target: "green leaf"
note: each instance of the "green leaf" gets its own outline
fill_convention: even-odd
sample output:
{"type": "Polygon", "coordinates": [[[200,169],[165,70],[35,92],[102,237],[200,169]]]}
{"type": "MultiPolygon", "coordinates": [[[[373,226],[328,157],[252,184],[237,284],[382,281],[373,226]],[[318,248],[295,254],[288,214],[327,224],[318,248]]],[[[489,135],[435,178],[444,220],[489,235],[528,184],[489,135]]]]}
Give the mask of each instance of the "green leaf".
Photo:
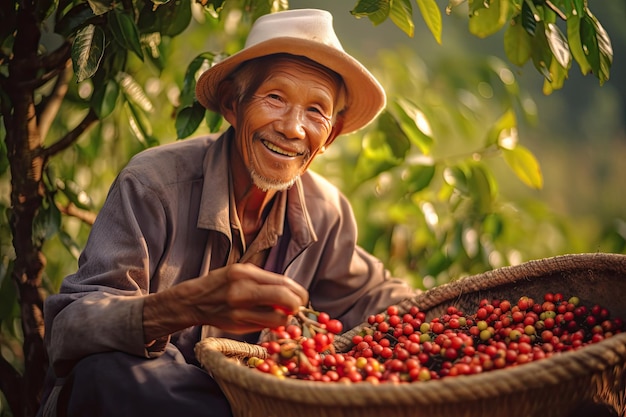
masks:
{"type": "Polygon", "coordinates": [[[77,259],[79,258],[82,248],[68,233],[61,229],[58,234],[59,239],[63,245],[74,258],[77,259]]]}
{"type": "Polygon", "coordinates": [[[192,106],[186,107],[179,111],[176,117],[175,124],[178,139],[186,138],[196,131],[201,122],[204,117],[205,112],[205,108],[196,101],[192,106]]]}
{"type": "MultiPolygon", "coordinates": [[[[598,56],[592,58],[592,53],[589,49],[588,59],[589,58],[591,65],[594,69],[594,72],[600,81],[600,85],[602,85],[609,79],[611,66],[613,59],[613,48],[609,36],[598,20],[587,9],[587,14],[582,20],[587,24],[583,25],[589,30],[588,26],[590,26],[594,29],[589,31],[593,34],[591,35],[584,36],[585,40],[590,36],[595,37],[595,42],[591,42],[591,46],[595,48],[595,52],[598,56]],[[597,59],[597,68],[594,67],[594,63],[590,61],[597,59]]],[[[584,40],[582,45],[587,46],[584,40]]]]}
{"type": "Polygon", "coordinates": [[[191,0],[173,0],[168,3],[159,7],[153,12],[155,25],[151,30],[145,32],[160,32],[162,36],[175,37],[184,31],[189,25],[192,19],[191,6],[191,0]]]}
{"type": "Polygon", "coordinates": [[[412,18],[412,8],[410,0],[395,0],[392,4],[389,16],[392,21],[398,27],[410,37],[414,37],[414,24],[412,18]]]}
{"type": "Polygon", "coordinates": [[[460,167],[456,166],[452,166],[444,169],[443,174],[443,178],[445,182],[459,191],[462,195],[468,195],[470,191],[469,189],[467,177],[465,173],[460,167]]]}
{"type": "Polygon", "coordinates": [[[440,273],[448,268],[452,264],[452,260],[441,250],[437,250],[433,255],[427,257],[424,275],[436,276],[440,273]]]}
{"type": "Polygon", "coordinates": [[[538,17],[534,5],[531,0],[524,0],[522,4],[521,15],[521,25],[524,29],[530,36],[534,36],[536,29],[538,17]]]}
{"type": "Polygon", "coordinates": [[[418,7],[425,22],[430,31],[433,35],[438,44],[442,44],[442,15],[435,0],[417,0],[418,7]]]}
{"type": "Polygon", "coordinates": [[[378,128],[387,135],[387,144],[394,158],[400,160],[404,159],[410,148],[410,141],[400,126],[397,120],[387,111],[383,111],[378,119],[378,128]]]}
{"type": "Polygon", "coordinates": [[[545,35],[544,22],[538,22],[538,29],[536,32],[535,36],[532,40],[532,50],[531,57],[535,68],[549,81],[553,80],[549,69],[552,63],[553,55],[545,35]]]}
{"type": "Polygon", "coordinates": [[[119,94],[119,85],[113,80],[108,79],[104,84],[94,85],[94,90],[90,102],[91,106],[100,120],[103,119],[112,113],[115,108],[119,94]]]}
{"type": "Polygon", "coordinates": [[[47,194],[43,203],[36,215],[33,221],[32,230],[32,241],[35,246],[41,246],[47,240],[57,233],[61,224],[61,214],[55,203],[52,194],[47,194]]]}
{"type": "Polygon", "coordinates": [[[543,178],[539,164],[534,155],[526,148],[521,145],[517,145],[514,149],[502,149],[505,161],[519,179],[528,186],[537,189],[541,189],[543,186],[543,178]]]}
{"type": "Polygon", "coordinates": [[[474,206],[478,213],[482,214],[491,212],[495,190],[489,175],[486,170],[485,166],[481,164],[472,164],[470,167],[470,174],[468,178],[469,195],[474,199],[474,206]]]}
{"type": "Polygon", "coordinates": [[[579,15],[573,15],[567,18],[567,31],[569,47],[573,57],[579,65],[583,75],[589,74],[592,70],[591,66],[588,61],[582,45],[581,36],[581,19],[579,15]]]}
{"type": "Polygon", "coordinates": [[[582,46],[587,58],[587,60],[591,67],[593,73],[598,74],[600,65],[598,43],[593,22],[588,15],[584,15],[580,23],[580,31],[582,46]]]}
{"type": "Polygon", "coordinates": [[[189,25],[192,19],[191,0],[177,0],[171,3],[175,4],[175,9],[176,9],[174,18],[171,23],[163,33],[168,36],[173,37],[178,35],[184,31],[189,25]]]}
{"type": "Polygon", "coordinates": [[[550,95],[554,91],[562,88],[566,79],[568,75],[568,69],[563,68],[556,60],[553,60],[550,67],[551,80],[544,80],[543,91],[544,95],[550,95]]]}
{"type": "Polygon", "coordinates": [[[518,141],[517,128],[517,123],[514,111],[510,108],[500,117],[488,132],[486,140],[486,146],[496,145],[500,148],[506,148],[510,149],[515,147],[518,141]]]}
{"type": "Polygon", "coordinates": [[[55,25],[55,32],[65,37],[69,37],[75,31],[95,16],[95,15],[87,3],[80,3],[68,11],[55,25]]]}
{"type": "Polygon", "coordinates": [[[97,72],[91,79],[94,86],[101,86],[109,80],[114,78],[122,69],[126,67],[129,55],[127,50],[123,48],[116,42],[108,42],[106,49],[106,53],[104,55],[97,72]]]}
{"type": "Polygon", "coordinates": [[[431,164],[432,165],[410,165],[407,169],[406,173],[403,176],[403,180],[407,185],[407,192],[411,193],[415,193],[423,190],[430,185],[434,176],[436,169],[435,165],[431,164]]]}
{"type": "Polygon", "coordinates": [[[399,161],[394,156],[390,146],[387,133],[380,130],[369,131],[364,135],[362,144],[363,148],[356,165],[355,170],[355,178],[358,178],[360,183],[372,178],[389,169],[398,165],[399,161]]]}
{"type": "Polygon", "coordinates": [[[219,131],[223,121],[224,120],[222,115],[216,112],[206,110],[206,114],[206,118],[205,116],[206,123],[209,128],[211,133],[215,133],[219,131]]]}
{"type": "Polygon", "coordinates": [[[531,58],[532,49],[531,38],[528,33],[527,30],[518,23],[512,23],[506,30],[504,34],[504,47],[505,53],[510,62],[521,67],[531,58]]]}
{"type": "Polygon", "coordinates": [[[145,93],[143,89],[132,76],[124,72],[119,72],[116,76],[116,80],[120,86],[127,100],[131,101],[140,107],[144,111],[149,113],[153,111],[154,108],[152,103],[145,93]]]}
{"type": "Polygon", "coordinates": [[[124,106],[127,111],[129,119],[129,126],[133,134],[138,141],[147,148],[151,146],[152,127],[149,120],[141,109],[136,106],[130,101],[126,101],[124,106]]]}
{"type": "MultiPolygon", "coordinates": [[[[573,0],[572,3],[577,16],[583,16],[585,13],[585,9],[587,4],[587,0],[573,0]]],[[[569,2],[565,2],[566,4],[569,2]]],[[[568,14],[568,18],[570,17],[568,14]]],[[[570,13],[573,14],[573,13],[574,12],[570,13]]]]}
{"type": "Polygon", "coordinates": [[[115,40],[123,47],[131,50],[143,61],[143,54],[138,29],[132,17],[127,13],[116,8],[108,14],[108,26],[112,33],[115,40]]]}
{"type": "Polygon", "coordinates": [[[434,144],[434,140],[430,134],[430,127],[422,112],[412,103],[406,100],[398,99],[393,103],[391,107],[397,114],[397,120],[402,130],[413,144],[415,144],[424,154],[429,155],[434,144]],[[419,123],[427,125],[421,127],[419,123]],[[425,133],[422,129],[429,130],[425,133]]]}
{"type": "Polygon", "coordinates": [[[469,23],[469,29],[472,34],[480,38],[485,38],[498,32],[508,22],[509,0],[493,0],[489,3],[489,7],[477,8],[474,12],[470,14],[469,23]]]}
{"type": "Polygon", "coordinates": [[[182,90],[180,96],[180,105],[183,107],[191,106],[195,99],[195,95],[196,81],[201,72],[203,72],[211,67],[215,60],[216,55],[212,53],[206,52],[195,57],[189,65],[185,73],[182,90]]]}
{"type": "Polygon", "coordinates": [[[104,31],[99,27],[91,24],[78,31],[72,45],[72,54],[73,69],[78,82],[81,82],[93,76],[98,69],[101,60],[104,54],[105,42],[105,38],[104,31]]]}
{"type": "Polygon", "coordinates": [[[571,62],[571,56],[567,39],[556,25],[552,23],[548,23],[546,27],[546,37],[551,51],[557,62],[564,68],[569,69],[571,62]]]}
{"type": "Polygon", "coordinates": [[[489,213],[485,218],[483,222],[482,229],[483,233],[485,233],[491,236],[494,240],[503,234],[504,228],[504,222],[501,213],[489,213]]]}
{"type": "Polygon", "coordinates": [[[351,14],[358,18],[364,17],[368,17],[371,22],[376,26],[385,21],[389,16],[391,9],[391,0],[359,0],[357,4],[351,12],[351,14]]]}

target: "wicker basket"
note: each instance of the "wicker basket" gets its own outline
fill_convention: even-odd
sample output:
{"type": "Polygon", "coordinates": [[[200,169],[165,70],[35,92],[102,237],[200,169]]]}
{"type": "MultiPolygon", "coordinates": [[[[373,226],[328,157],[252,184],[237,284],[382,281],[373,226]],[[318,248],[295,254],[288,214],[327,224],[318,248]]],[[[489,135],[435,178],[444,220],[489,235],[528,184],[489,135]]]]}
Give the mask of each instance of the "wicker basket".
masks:
{"type": "MultiPolygon", "coordinates": [[[[253,371],[226,356],[250,357],[246,344],[219,339],[205,339],[197,344],[196,353],[200,361],[218,382],[230,402],[235,416],[266,417],[312,416],[319,417],[417,416],[440,417],[528,416],[559,417],[599,414],[574,414],[590,403],[608,404],[620,416],[626,416],[626,333],[621,333],[596,344],[516,367],[467,376],[460,376],[425,382],[373,385],[366,383],[351,384],[325,383],[286,379],[280,380],[270,375],[253,371]]],[[[543,259],[467,277],[435,288],[400,304],[401,310],[417,304],[430,318],[438,316],[451,304],[471,312],[481,298],[513,298],[525,295],[538,299],[547,291],[561,292],[567,295],[577,295],[584,304],[598,303],[610,309],[613,314],[626,318],[626,255],[597,253],[561,256],[543,259]]],[[[361,330],[361,325],[336,338],[335,348],[346,352],[351,346],[351,336],[361,330]]]]}

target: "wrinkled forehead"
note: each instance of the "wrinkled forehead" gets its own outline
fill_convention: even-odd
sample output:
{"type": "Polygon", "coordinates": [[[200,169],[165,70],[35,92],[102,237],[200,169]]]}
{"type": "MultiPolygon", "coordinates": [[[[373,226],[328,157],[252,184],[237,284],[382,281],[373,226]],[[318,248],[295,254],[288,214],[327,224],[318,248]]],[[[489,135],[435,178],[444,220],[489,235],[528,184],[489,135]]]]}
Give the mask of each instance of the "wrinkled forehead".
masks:
{"type": "Polygon", "coordinates": [[[272,71],[282,65],[293,66],[299,66],[304,70],[313,71],[327,78],[331,81],[338,87],[338,90],[344,86],[343,78],[334,71],[327,67],[306,57],[302,56],[287,54],[272,54],[247,61],[242,64],[234,71],[233,75],[242,72],[246,67],[253,68],[253,72],[263,80],[267,79],[272,75],[272,71]]]}
{"type": "Polygon", "coordinates": [[[336,93],[335,102],[338,110],[342,109],[345,101],[346,89],[343,79],[338,73],[306,57],[289,54],[273,54],[246,61],[239,66],[231,75],[229,78],[241,82],[248,87],[248,92],[252,93],[258,89],[260,85],[272,77],[275,71],[287,67],[298,67],[303,73],[310,72],[322,77],[331,83],[335,88],[336,93]]]}

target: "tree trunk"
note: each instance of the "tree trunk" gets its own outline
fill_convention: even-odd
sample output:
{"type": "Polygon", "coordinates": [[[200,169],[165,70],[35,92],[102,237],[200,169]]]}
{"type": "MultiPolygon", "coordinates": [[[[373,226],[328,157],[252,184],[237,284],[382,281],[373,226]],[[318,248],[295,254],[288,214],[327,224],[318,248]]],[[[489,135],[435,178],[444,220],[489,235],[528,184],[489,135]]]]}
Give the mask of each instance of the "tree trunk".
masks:
{"type": "Polygon", "coordinates": [[[45,265],[45,258],[41,250],[43,242],[33,239],[33,226],[35,218],[41,208],[45,191],[42,179],[45,160],[42,155],[42,141],[38,130],[34,99],[34,92],[37,85],[39,65],[39,59],[37,55],[40,34],[34,11],[33,3],[23,2],[24,7],[18,14],[18,31],[15,37],[14,56],[9,65],[9,74],[6,91],[11,100],[13,108],[13,114],[3,114],[7,133],[6,142],[11,174],[11,203],[12,211],[9,219],[16,256],[12,273],[12,277],[17,287],[22,320],[24,361],[25,370],[19,381],[19,388],[14,387],[4,395],[20,398],[7,398],[15,416],[34,417],[39,406],[41,392],[47,367],[47,359],[43,341],[44,330],[43,313],[43,298],[40,292],[42,275],[45,265]]]}

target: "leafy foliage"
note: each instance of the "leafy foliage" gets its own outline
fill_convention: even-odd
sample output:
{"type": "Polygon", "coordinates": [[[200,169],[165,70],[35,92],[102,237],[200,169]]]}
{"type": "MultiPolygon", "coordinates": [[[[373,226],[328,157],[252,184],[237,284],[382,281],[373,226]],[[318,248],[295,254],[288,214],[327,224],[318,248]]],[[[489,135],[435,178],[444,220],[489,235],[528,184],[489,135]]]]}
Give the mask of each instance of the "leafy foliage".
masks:
{"type": "MultiPolygon", "coordinates": [[[[201,107],[193,95],[198,74],[227,54],[240,49],[250,24],[261,15],[288,8],[288,0],[133,0],[118,2],[107,0],[46,0],[31,3],[9,0],[0,4],[0,106],[2,117],[0,152],[0,360],[13,366],[18,383],[28,377],[29,358],[42,363],[44,359],[22,349],[30,322],[21,316],[23,298],[15,267],[39,256],[12,244],[22,238],[43,250],[49,261],[42,274],[41,293],[57,292],[62,278],[71,271],[95,216],[116,173],[133,154],[173,138],[182,139],[195,134],[222,130],[222,117],[201,107]],[[23,179],[40,178],[38,207],[31,223],[31,236],[14,236],[15,212],[23,208],[13,187],[23,179]],[[181,37],[196,50],[203,49],[207,38],[219,46],[216,51],[183,58],[175,46],[181,37]],[[15,146],[15,128],[42,140],[34,146],[15,146]],[[45,155],[37,174],[22,170],[25,159],[45,155]],[[29,109],[16,99],[31,100],[37,117],[26,118],[21,109],[29,109]],[[18,25],[20,14],[36,24],[28,30],[18,25]],[[36,119],[40,125],[17,125],[16,120],[36,119]],[[13,83],[15,77],[32,74],[28,82],[13,83]],[[26,39],[33,51],[15,45],[26,39]],[[72,61],[70,78],[65,76],[68,61],[72,61]],[[46,41],[55,36],[58,46],[46,41]],[[201,35],[190,36],[191,28],[201,35]]],[[[406,70],[424,66],[411,54],[391,54],[381,59],[390,98],[388,108],[369,129],[336,142],[314,168],[325,172],[351,199],[361,227],[360,243],[385,261],[395,275],[406,277],[417,286],[431,287],[459,276],[549,253],[537,230],[567,241],[567,227],[535,207],[515,207],[500,198],[493,162],[502,161],[514,176],[531,188],[542,188],[543,176],[536,158],[518,139],[518,117],[529,118],[512,71],[501,61],[469,63],[465,75],[443,67],[429,75],[406,70]],[[496,100],[483,100],[475,85],[488,86],[496,100]]],[[[534,1],[530,0],[450,0],[445,13],[450,14],[466,3],[469,33],[483,38],[504,30],[504,46],[509,62],[520,67],[531,62],[544,77],[544,90],[547,94],[562,87],[575,60],[583,74],[594,74],[602,85],[609,78],[613,52],[609,36],[583,0],[534,1]]],[[[350,13],[357,18],[366,17],[376,26],[388,19],[410,37],[415,31],[414,6],[437,42],[442,43],[443,15],[435,0],[359,0],[350,13]]],[[[618,248],[625,246],[623,235],[609,229],[607,246],[618,248]]],[[[33,404],[23,405],[5,392],[8,401],[32,411],[33,404]]],[[[42,381],[26,381],[23,386],[36,388],[42,381]]],[[[0,415],[8,415],[6,409],[0,401],[0,415]]],[[[38,282],[37,270],[29,279],[38,282]]]]}
{"type": "MultiPolygon", "coordinates": [[[[545,77],[544,92],[548,94],[562,87],[572,65],[572,60],[577,62],[583,74],[594,74],[602,86],[609,78],[613,54],[610,38],[605,30],[589,8],[586,0],[556,0],[552,1],[534,0],[468,0],[468,29],[473,35],[482,38],[491,36],[502,30],[506,31],[504,45],[509,61],[521,67],[531,60],[539,72],[545,77]],[[558,20],[565,26],[566,34],[562,33],[558,20]]],[[[387,0],[359,0],[352,12],[356,17],[368,17],[375,26],[389,18],[409,36],[413,36],[412,11],[411,4],[406,0],[398,2],[387,0]]],[[[427,26],[438,43],[441,43],[442,27],[442,16],[435,0],[415,0],[427,26]]],[[[450,0],[444,12],[448,14],[465,2],[456,0],[450,0]]]]}

